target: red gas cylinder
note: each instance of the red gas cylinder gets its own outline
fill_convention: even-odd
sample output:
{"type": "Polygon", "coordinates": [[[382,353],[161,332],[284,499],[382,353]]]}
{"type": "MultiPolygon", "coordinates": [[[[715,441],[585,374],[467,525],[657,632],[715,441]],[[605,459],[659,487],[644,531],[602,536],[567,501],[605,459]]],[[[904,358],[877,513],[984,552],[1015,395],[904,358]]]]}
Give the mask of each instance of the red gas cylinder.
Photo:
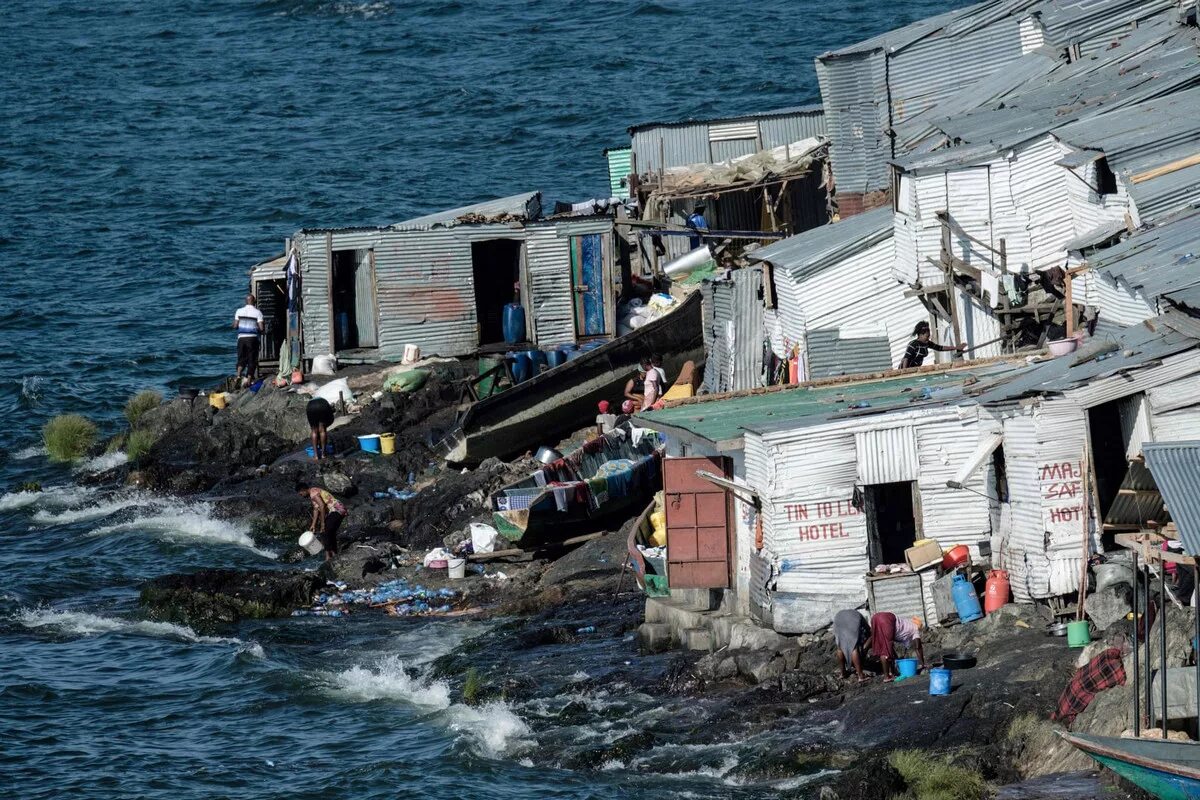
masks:
{"type": "Polygon", "coordinates": [[[1007,604],[1010,597],[1010,584],[1006,570],[991,570],[988,574],[985,591],[984,608],[986,613],[990,614],[1007,604]]]}

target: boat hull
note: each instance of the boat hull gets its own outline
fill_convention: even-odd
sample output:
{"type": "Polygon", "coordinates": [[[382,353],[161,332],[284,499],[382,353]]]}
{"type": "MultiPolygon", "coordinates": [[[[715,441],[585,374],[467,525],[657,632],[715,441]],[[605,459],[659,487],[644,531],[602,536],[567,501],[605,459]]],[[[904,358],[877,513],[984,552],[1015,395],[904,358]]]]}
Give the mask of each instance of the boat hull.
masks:
{"type": "Polygon", "coordinates": [[[1127,739],[1077,734],[1061,734],[1064,739],[1122,777],[1160,800],[1200,800],[1200,744],[1157,740],[1127,739]]]}
{"type": "Polygon", "coordinates": [[[476,402],[466,413],[456,430],[442,444],[443,455],[450,463],[473,465],[489,457],[511,458],[585,427],[595,419],[599,400],[617,401],[622,397],[625,382],[635,373],[641,359],[654,353],[662,354],[668,375],[678,374],[687,361],[701,362],[704,354],[700,292],[694,292],[670,313],[645,326],[492,397],[476,402]]]}

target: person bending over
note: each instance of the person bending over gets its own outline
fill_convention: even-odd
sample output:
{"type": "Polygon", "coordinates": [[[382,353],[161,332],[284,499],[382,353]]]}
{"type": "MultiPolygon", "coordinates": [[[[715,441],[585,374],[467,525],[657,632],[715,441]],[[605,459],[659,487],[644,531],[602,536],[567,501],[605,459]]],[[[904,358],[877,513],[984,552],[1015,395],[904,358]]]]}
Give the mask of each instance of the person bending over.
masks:
{"type": "Polygon", "coordinates": [[[941,352],[950,351],[962,352],[966,349],[963,343],[953,347],[932,342],[930,327],[927,322],[920,322],[915,327],[913,333],[914,338],[908,345],[899,367],[901,369],[915,368],[922,365],[929,351],[933,350],[941,352]]]}
{"type": "Polygon", "coordinates": [[[314,460],[320,460],[325,457],[327,445],[327,428],[334,422],[334,413],[332,405],[323,398],[315,397],[306,404],[306,415],[310,428],[310,434],[314,460]]]}
{"type": "Polygon", "coordinates": [[[300,496],[308,498],[312,507],[312,514],[310,528],[318,537],[324,548],[326,562],[331,561],[338,553],[337,534],[340,527],[347,514],[345,506],[330,492],[322,488],[311,485],[302,479],[296,483],[296,491],[300,496]]]}

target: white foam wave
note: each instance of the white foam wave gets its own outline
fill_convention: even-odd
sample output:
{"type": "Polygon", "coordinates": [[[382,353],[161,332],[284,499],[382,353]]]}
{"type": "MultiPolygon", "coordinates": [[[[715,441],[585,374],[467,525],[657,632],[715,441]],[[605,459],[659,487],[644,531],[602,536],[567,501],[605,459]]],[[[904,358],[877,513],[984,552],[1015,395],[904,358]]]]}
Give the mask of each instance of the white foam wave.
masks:
{"type": "Polygon", "coordinates": [[[332,676],[333,687],[337,693],[357,702],[366,702],[376,700],[400,700],[423,708],[444,709],[450,707],[450,688],[446,682],[428,679],[412,672],[398,656],[390,655],[381,659],[375,668],[356,666],[332,676]]]}
{"type": "Polygon", "coordinates": [[[471,741],[473,747],[479,755],[494,758],[519,754],[533,746],[530,727],[505,702],[498,701],[475,707],[455,704],[448,711],[449,725],[452,730],[465,734],[471,741]]]}
{"type": "Polygon", "coordinates": [[[122,465],[128,462],[128,455],[122,451],[116,451],[87,459],[77,466],[77,471],[92,473],[97,473],[106,471],[122,465]]]}
{"type": "Polygon", "coordinates": [[[64,510],[55,512],[44,510],[37,511],[32,518],[35,523],[49,526],[71,524],[79,522],[106,518],[125,509],[154,503],[150,497],[134,494],[116,496],[108,500],[81,507],[69,507],[64,510]]]}
{"type": "Polygon", "coordinates": [[[16,616],[17,621],[29,629],[52,627],[65,633],[80,635],[111,633],[115,632],[178,640],[191,643],[233,644],[257,657],[265,656],[261,646],[253,642],[248,643],[236,638],[200,635],[189,627],[173,623],[144,620],[129,620],[99,615],[87,612],[41,608],[25,609],[16,616]]]}
{"type": "Polygon", "coordinates": [[[126,521],[96,528],[90,535],[99,536],[128,532],[145,532],[171,541],[184,542],[195,541],[242,546],[266,558],[277,558],[274,553],[256,547],[247,526],[214,518],[211,514],[211,506],[205,503],[187,504],[168,501],[160,503],[153,513],[126,521]]]}
{"type": "Polygon", "coordinates": [[[43,507],[65,508],[83,501],[95,490],[91,488],[69,485],[67,486],[49,487],[40,492],[30,492],[26,491],[7,493],[0,496],[0,511],[14,510],[35,505],[43,507]]]}
{"type": "Polygon", "coordinates": [[[47,451],[44,445],[35,445],[23,448],[16,451],[11,454],[12,458],[18,460],[26,460],[47,455],[47,451]]]}

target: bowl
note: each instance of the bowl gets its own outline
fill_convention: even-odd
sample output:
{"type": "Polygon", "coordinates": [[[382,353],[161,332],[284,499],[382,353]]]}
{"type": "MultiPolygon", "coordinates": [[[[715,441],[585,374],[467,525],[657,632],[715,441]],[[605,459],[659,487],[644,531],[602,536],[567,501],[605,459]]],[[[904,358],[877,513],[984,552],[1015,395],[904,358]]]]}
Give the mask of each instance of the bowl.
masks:
{"type": "Polygon", "coordinates": [[[965,653],[951,652],[943,653],[942,664],[944,668],[952,670],[973,668],[977,663],[977,659],[975,655],[965,653]]]}
{"type": "Polygon", "coordinates": [[[949,570],[967,563],[970,556],[969,548],[965,545],[956,545],[948,550],[944,554],[941,565],[943,569],[949,570]]]}
{"type": "Polygon", "coordinates": [[[1051,356],[1057,357],[1069,354],[1075,351],[1079,343],[1076,338],[1053,340],[1046,342],[1051,356]]]}
{"type": "Polygon", "coordinates": [[[1059,622],[1057,623],[1053,623],[1047,627],[1047,634],[1051,636],[1063,637],[1067,635],[1067,623],[1063,622],[1059,622]]]}

